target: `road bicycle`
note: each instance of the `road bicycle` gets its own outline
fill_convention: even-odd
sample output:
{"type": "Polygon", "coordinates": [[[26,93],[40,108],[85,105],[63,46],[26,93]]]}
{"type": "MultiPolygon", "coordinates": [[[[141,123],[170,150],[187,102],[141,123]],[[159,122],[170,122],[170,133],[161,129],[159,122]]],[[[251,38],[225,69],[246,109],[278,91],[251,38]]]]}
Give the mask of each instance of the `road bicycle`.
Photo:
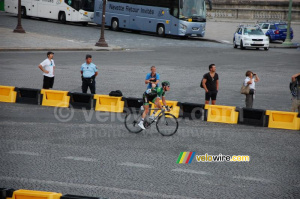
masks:
{"type": "MultiPolygon", "coordinates": [[[[150,108],[148,112],[155,111],[156,109],[157,113],[155,115],[154,119],[151,119],[147,116],[144,121],[144,128],[149,129],[153,123],[156,123],[156,126],[157,130],[161,135],[166,136],[170,136],[174,135],[177,131],[178,127],[178,122],[176,117],[170,113],[165,113],[166,111],[163,107],[163,109],[154,108],[150,108]]],[[[141,121],[142,111],[138,112],[140,113],[132,112],[128,113],[125,118],[125,126],[129,132],[134,133],[139,133],[144,129],[141,129],[137,124],[141,121]]],[[[172,106],[169,108],[172,109],[172,106]]]]}

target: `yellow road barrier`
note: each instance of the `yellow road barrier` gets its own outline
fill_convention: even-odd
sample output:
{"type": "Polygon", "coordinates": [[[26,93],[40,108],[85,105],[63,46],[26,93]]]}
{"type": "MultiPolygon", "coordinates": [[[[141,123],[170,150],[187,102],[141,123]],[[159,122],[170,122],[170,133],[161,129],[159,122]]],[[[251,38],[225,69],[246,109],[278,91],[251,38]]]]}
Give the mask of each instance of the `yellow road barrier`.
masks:
{"type": "Polygon", "coordinates": [[[296,117],[298,116],[298,113],[294,112],[289,112],[275,111],[267,110],[265,114],[269,116],[269,120],[268,127],[271,128],[287,129],[294,130],[300,130],[300,118],[296,117]]]}
{"type": "Polygon", "coordinates": [[[237,124],[238,120],[238,112],[236,112],[236,107],[230,106],[211,105],[206,104],[205,107],[205,108],[207,111],[207,121],[210,122],[215,122],[233,124],[237,124]]]}
{"type": "Polygon", "coordinates": [[[14,191],[12,199],[61,199],[59,198],[63,195],[61,193],[51,192],[36,191],[28,190],[16,190],[18,191],[14,191]]]}
{"type": "Polygon", "coordinates": [[[68,96],[69,91],[64,91],[52,90],[42,89],[41,92],[41,94],[43,94],[42,102],[42,106],[46,106],[63,107],[69,107],[70,96],[68,96]]]}
{"type": "Polygon", "coordinates": [[[14,91],[15,87],[9,86],[1,86],[0,84],[0,102],[4,102],[15,103],[16,101],[17,92],[14,91]]]}
{"type": "Polygon", "coordinates": [[[111,112],[115,112],[122,113],[124,109],[124,101],[122,101],[122,97],[115,97],[107,95],[99,95],[95,94],[94,97],[96,100],[95,110],[98,111],[111,112]]]}

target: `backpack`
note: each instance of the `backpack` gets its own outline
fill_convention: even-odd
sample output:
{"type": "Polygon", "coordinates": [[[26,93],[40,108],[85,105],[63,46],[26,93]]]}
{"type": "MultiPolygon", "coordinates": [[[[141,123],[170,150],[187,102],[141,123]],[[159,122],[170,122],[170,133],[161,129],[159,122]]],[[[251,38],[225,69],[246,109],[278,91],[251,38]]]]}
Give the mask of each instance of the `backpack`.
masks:
{"type": "Polygon", "coordinates": [[[203,88],[204,88],[202,83],[203,81],[203,77],[200,83],[200,87],[203,88]]]}
{"type": "Polygon", "coordinates": [[[297,88],[298,84],[296,80],[295,82],[290,82],[289,87],[290,90],[293,97],[297,97],[297,88]]]}
{"type": "Polygon", "coordinates": [[[109,96],[122,97],[123,96],[121,91],[119,90],[115,90],[117,91],[111,91],[109,94],[109,96]]]}

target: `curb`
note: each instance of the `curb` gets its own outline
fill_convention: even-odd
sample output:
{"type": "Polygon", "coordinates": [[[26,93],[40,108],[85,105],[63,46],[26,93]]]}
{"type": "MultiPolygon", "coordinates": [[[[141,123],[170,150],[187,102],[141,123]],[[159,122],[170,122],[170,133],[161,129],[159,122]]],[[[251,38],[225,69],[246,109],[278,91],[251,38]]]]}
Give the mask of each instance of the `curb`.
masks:
{"type": "Polygon", "coordinates": [[[124,50],[124,48],[118,47],[107,47],[109,48],[103,47],[98,47],[100,48],[94,47],[90,47],[92,48],[0,48],[0,52],[3,51],[120,51],[124,50]]]}
{"type": "MultiPolygon", "coordinates": [[[[277,44],[272,44],[268,47],[271,48],[276,48],[289,49],[293,48],[294,49],[300,48],[300,44],[298,43],[293,43],[293,45],[291,46],[284,46],[281,44],[275,45],[277,44]]],[[[217,40],[212,39],[198,38],[197,39],[197,40],[201,40],[211,42],[224,44],[233,45],[232,43],[229,43],[217,40]]]]}
{"type": "Polygon", "coordinates": [[[269,48],[281,48],[286,49],[295,48],[299,48],[300,46],[300,44],[295,44],[295,43],[291,46],[283,46],[282,44],[276,45],[270,45],[269,48]]]}
{"type": "Polygon", "coordinates": [[[228,43],[213,39],[211,39],[200,37],[192,37],[187,39],[192,40],[196,40],[200,41],[198,40],[204,41],[211,42],[215,43],[228,44],[228,43]]]}

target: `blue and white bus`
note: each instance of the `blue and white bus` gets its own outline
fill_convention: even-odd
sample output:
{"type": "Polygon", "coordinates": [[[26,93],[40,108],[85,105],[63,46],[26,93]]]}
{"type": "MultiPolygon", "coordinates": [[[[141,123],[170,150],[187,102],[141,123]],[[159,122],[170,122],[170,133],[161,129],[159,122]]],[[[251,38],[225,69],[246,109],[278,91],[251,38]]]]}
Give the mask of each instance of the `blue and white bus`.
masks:
{"type": "MultiPolygon", "coordinates": [[[[105,25],[109,27],[113,30],[126,29],[151,32],[157,33],[159,36],[170,35],[174,35],[186,37],[188,36],[193,37],[204,37],[205,33],[206,19],[206,2],[208,2],[211,10],[212,5],[210,0],[107,0],[105,18],[105,25]]],[[[98,24],[102,24],[102,16],[103,0],[95,0],[94,22],[98,24]]]]}
{"type": "MultiPolygon", "coordinates": [[[[30,17],[36,17],[44,19],[51,19],[58,20],[62,23],[66,23],[67,21],[72,22],[79,22],[85,25],[92,21],[94,14],[94,0],[21,0],[21,14],[23,18],[30,17]]],[[[5,11],[11,13],[18,14],[18,0],[5,0],[5,11]]]]}

